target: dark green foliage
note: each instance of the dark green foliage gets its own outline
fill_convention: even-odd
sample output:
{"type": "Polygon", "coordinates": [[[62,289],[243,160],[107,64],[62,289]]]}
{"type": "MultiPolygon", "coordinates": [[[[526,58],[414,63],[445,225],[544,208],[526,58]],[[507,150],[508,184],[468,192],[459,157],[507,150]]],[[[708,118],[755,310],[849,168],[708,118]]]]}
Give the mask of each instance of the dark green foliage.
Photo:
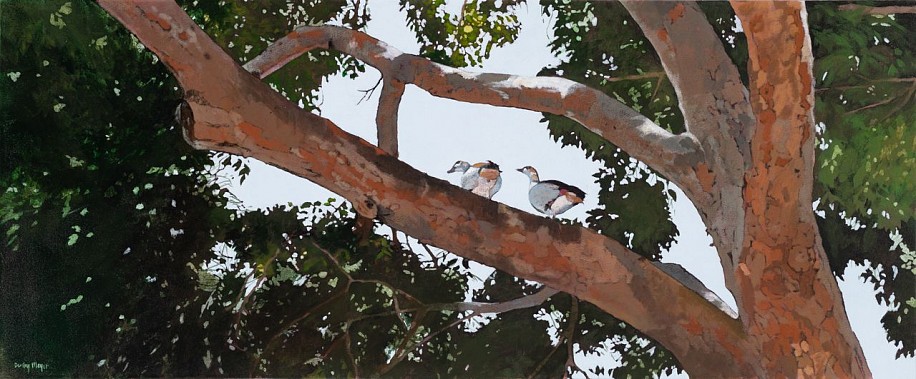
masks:
{"type": "Polygon", "coordinates": [[[916,330],[912,326],[916,320],[916,267],[912,250],[916,244],[916,181],[911,180],[916,162],[916,119],[914,95],[916,91],[916,57],[912,48],[916,42],[916,16],[903,14],[892,17],[867,15],[857,11],[839,11],[836,4],[811,4],[809,11],[815,60],[816,116],[819,120],[815,194],[819,199],[816,210],[824,215],[819,223],[825,247],[829,254],[833,271],[840,276],[850,261],[871,266],[862,276],[877,288],[876,300],[892,307],[882,320],[888,331],[888,338],[899,346],[898,355],[912,356],[916,350],[916,330]]]}
{"type": "MultiPolygon", "coordinates": [[[[365,1],[351,0],[312,1],[308,0],[279,1],[274,0],[222,1],[182,2],[196,4],[188,10],[190,15],[205,28],[208,34],[242,64],[257,56],[272,42],[286,35],[296,27],[308,25],[319,25],[331,22],[361,31],[369,20],[365,1]]],[[[264,80],[296,104],[300,102],[307,109],[317,109],[316,101],[322,80],[331,75],[341,74],[352,78],[365,71],[365,65],[348,55],[322,50],[306,53],[303,59],[294,60],[264,80]]]]}
{"type": "MultiPolygon", "coordinates": [[[[188,235],[173,240],[168,230],[194,221],[186,215],[204,216],[220,203],[220,190],[201,171],[209,161],[208,154],[191,150],[174,129],[168,109],[174,109],[179,97],[174,82],[161,66],[152,64],[151,55],[138,49],[134,40],[95,6],[81,2],[4,2],[0,21],[4,26],[0,66],[5,74],[0,83],[3,140],[0,167],[0,211],[4,233],[0,236],[3,327],[2,340],[8,362],[41,362],[51,365],[50,375],[75,374],[89,368],[119,323],[129,328],[132,316],[120,321],[118,312],[132,309],[151,287],[146,278],[156,278],[156,283],[180,283],[180,269],[170,257],[177,251],[189,251],[201,241],[188,235]]],[[[153,313],[162,305],[160,297],[148,297],[144,303],[153,313]]]]}
{"type": "Polygon", "coordinates": [[[912,15],[897,15],[895,19],[863,15],[858,12],[838,11],[834,4],[820,4],[812,7],[809,18],[819,27],[812,30],[814,45],[817,94],[816,116],[823,125],[819,137],[818,182],[821,186],[823,205],[836,204],[851,218],[858,218],[885,230],[892,230],[913,217],[912,211],[916,206],[916,184],[911,180],[899,180],[912,175],[916,162],[916,117],[913,111],[916,85],[916,58],[911,48],[916,41],[912,31],[916,20],[912,15]]]}

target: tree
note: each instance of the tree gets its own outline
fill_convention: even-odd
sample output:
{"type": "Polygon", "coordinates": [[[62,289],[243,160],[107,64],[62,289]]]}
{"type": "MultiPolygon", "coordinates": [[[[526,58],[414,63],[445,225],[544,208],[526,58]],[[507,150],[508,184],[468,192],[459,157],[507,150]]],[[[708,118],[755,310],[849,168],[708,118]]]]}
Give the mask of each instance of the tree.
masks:
{"type": "MultiPolygon", "coordinates": [[[[698,6],[692,3],[546,4],[560,12],[555,49],[571,52],[569,60],[535,78],[469,73],[437,63],[474,64],[494,45],[511,42],[513,34],[512,1],[495,10],[474,2],[464,7],[458,19],[439,19],[436,4],[402,3],[423,44],[422,57],[405,54],[356,30],[325,26],[302,27],[289,34],[275,29],[265,50],[249,61],[238,43],[234,54],[247,62],[244,69],[173,3],[99,2],[170,69],[185,92],[177,114],[186,139],[193,147],[255,157],[313,181],[347,198],[363,218],[373,218],[429,244],[503,270],[489,281],[483,299],[502,303],[434,303],[461,299],[461,283],[435,273],[422,281],[442,284],[441,291],[418,293],[410,284],[426,271],[399,247],[366,249],[368,237],[349,234],[355,221],[345,215],[319,217],[319,229],[301,230],[296,218],[272,212],[272,222],[251,214],[224,239],[255,256],[257,283],[303,278],[316,285],[316,297],[295,305],[294,287],[281,285],[258,294],[257,305],[246,309],[245,280],[235,281],[236,311],[196,320],[235,333],[230,339],[247,345],[205,346],[204,362],[180,362],[160,370],[185,374],[215,369],[242,372],[247,365],[263,372],[292,373],[311,365],[327,375],[342,371],[416,374],[436,372],[449,374],[501,372],[508,376],[547,374],[575,370],[572,340],[584,350],[611,335],[638,336],[615,320],[622,320],[667,349],[690,374],[701,376],[868,376],[868,368],[846,318],[833,272],[864,258],[887,263],[882,273],[885,301],[900,301],[912,295],[912,273],[906,253],[879,251],[912,235],[912,183],[897,181],[892,171],[906,176],[913,163],[912,115],[902,111],[912,104],[912,53],[859,42],[870,17],[854,10],[839,14],[833,5],[814,6],[807,21],[803,4],[737,3],[698,6]],[[540,218],[474,196],[413,169],[396,159],[397,107],[404,84],[414,84],[439,97],[545,112],[552,132],[565,143],[577,143],[606,163],[600,196],[606,208],[591,213],[591,230],[540,218]],[[301,109],[260,81],[285,64],[300,64],[316,79],[327,73],[294,58],[318,48],[343,53],[383,72],[377,148],[339,129],[331,121],[301,109]],[[630,171],[630,156],[682,189],[698,208],[719,252],[727,283],[738,304],[737,319],[704,298],[672,270],[653,262],[677,235],[665,209],[666,190],[645,180],[623,185],[620,178],[630,171]],[[519,307],[533,306],[554,293],[554,289],[576,296],[554,295],[544,308],[564,310],[565,357],[542,336],[511,329],[533,322],[519,307]],[[465,317],[440,311],[469,311],[471,316],[486,309],[506,311],[475,333],[448,329],[465,317]],[[534,361],[514,360],[501,366],[469,353],[487,342],[489,349],[514,348],[534,361]],[[845,49],[854,52],[864,77],[844,77],[845,49]],[[320,314],[340,316],[309,330],[299,322],[320,314]],[[834,90],[861,104],[838,120],[848,106],[827,95],[834,90]],[[277,352],[294,347],[310,353],[317,348],[317,361],[304,366],[302,355],[277,352]],[[363,266],[374,254],[391,255],[388,269],[363,266]],[[658,212],[642,218],[623,210],[642,202],[658,212]],[[619,34],[599,31],[604,22],[627,20],[619,34]],[[506,334],[533,338],[521,347],[499,341],[506,334]],[[607,54],[624,70],[643,70],[626,76],[608,71],[607,54]],[[747,39],[729,31],[734,13],[740,19],[747,39]],[[855,164],[880,157],[885,172],[855,164]],[[291,266],[282,263],[298,252],[309,257],[291,266]],[[512,276],[546,284],[539,292],[512,276]],[[829,109],[816,117],[831,126],[818,132],[814,114],[829,109]],[[817,22],[813,48],[806,23],[817,22]],[[357,307],[343,300],[361,296],[364,302],[357,307]],[[881,142],[874,136],[897,135],[896,141],[881,142]],[[232,355],[248,358],[250,365],[230,360],[232,355]],[[862,28],[841,37],[849,24],[862,28]],[[816,155],[815,140],[828,152],[816,155]],[[817,195],[819,216],[810,209],[817,195]]],[[[623,358],[658,371],[675,364],[661,351],[632,339],[623,358]]],[[[291,99],[307,99],[308,84],[291,83],[297,74],[288,67],[269,79],[291,99]]],[[[911,354],[913,337],[904,327],[912,315],[903,306],[888,326],[911,354]]],[[[208,18],[220,9],[189,10],[228,49],[227,30],[208,18]]],[[[903,40],[913,37],[891,19],[892,29],[876,35],[903,40]]],[[[175,328],[187,332],[191,327],[180,312],[175,328]]],[[[359,64],[337,56],[341,65],[359,72],[359,64]]],[[[387,239],[370,237],[383,246],[387,239]]]]}

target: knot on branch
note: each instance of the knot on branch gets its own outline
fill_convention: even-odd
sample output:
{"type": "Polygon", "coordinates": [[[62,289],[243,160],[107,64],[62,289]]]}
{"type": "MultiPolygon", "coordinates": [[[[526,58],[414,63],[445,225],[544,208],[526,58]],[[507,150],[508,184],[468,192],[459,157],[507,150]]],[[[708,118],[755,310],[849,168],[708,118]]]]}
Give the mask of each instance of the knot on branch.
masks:
{"type": "Polygon", "coordinates": [[[369,219],[375,219],[378,215],[378,208],[373,200],[367,197],[361,201],[354,201],[353,205],[356,211],[359,215],[369,219]]]}
{"type": "Polygon", "coordinates": [[[196,141],[192,134],[192,129],[195,123],[193,111],[188,101],[182,100],[175,110],[175,119],[182,131],[182,135],[185,141],[189,144],[196,147],[195,143],[196,141]]]}

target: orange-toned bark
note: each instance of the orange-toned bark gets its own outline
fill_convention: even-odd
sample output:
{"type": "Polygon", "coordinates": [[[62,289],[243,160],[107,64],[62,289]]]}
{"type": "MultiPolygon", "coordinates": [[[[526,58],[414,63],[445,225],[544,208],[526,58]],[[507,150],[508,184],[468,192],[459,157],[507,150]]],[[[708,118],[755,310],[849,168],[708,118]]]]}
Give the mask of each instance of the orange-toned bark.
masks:
{"type": "Polygon", "coordinates": [[[169,66],[186,92],[186,102],[180,107],[178,116],[187,139],[195,148],[216,150],[254,157],[312,181],[349,199],[363,216],[374,217],[420,240],[516,275],[575,295],[609,312],[666,345],[691,372],[708,376],[720,373],[738,376],[747,356],[728,349],[743,346],[742,325],[698,294],[616,241],[580,227],[565,225],[487,200],[418,171],[376,147],[344,131],[325,119],[299,108],[240,67],[227,55],[174,3],[113,0],[104,0],[99,2],[169,66]],[[191,36],[185,43],[174,37],[181,32],[191,36]],[[685,321],[694,325],[689,331],[678,324],[685,321]],[[166,29],[152,19],[168,20],[166,29]]]}
{"type": "Polygon", "coordinates": [[[741,269],[734,273],[744,293],[738,306],[749,337],[760,350],[762,368],[767,373],[801,377],[869,377],[870,373],[858,342],[847,320],[841,295],[824,253],[811,205],[814,168],[814,131],[812,66],[813,60],[803,4],[795,2],[734,2],[733,6],[742,22],[748,40],[750,101],[758,121],[751,141],[752,167],[746,171],[743,195],[745,204],[744,241],[739,258],[741,269]]]}
{"type": "Polygon", "coordinates": [[[349,199],[362,216],[376,218],[423,241],[529,280],[534,280],[589,301],[659,341],[696,377],[866,377],[870,375],[858,342],[850,329],[836,282],[829,270],[811,208],[813,173],[812,60],[803,3],[734,3],[748,35],[750,59],[750,89],[745,86],[698,6],[693,3],[624,3],[655,47],[675,89],[690,133],[674,136],[596,90],[564,79],[468,73],[402,53],[365,34],[337,27],[304,27],[286,36],[246,66],[257,78],[240,67],[202,32],[174,2],[99,0],[106,9],[140,38],[175,74],[187,94],[178,116],[192,146],[251,156],[308,179],[349,199]],[[663,173],[685,190],[700,212],[719,251],[727,284],[740,307],[737,321],[687,287],[681,277],[635,255],[618,242],[582,228],[566,226],[481,198],[417,171],[383,151],[396,152],[396,118],[381,112],[395,110],[404,84],[414,84],[439,97],[567,115],[663,173]],[[317,47],[343,51],[381,70],[386,80],[378,117],[380,149],[338,128],[330,121],[296,107],[258,80],[304,52],[317,47]]]}

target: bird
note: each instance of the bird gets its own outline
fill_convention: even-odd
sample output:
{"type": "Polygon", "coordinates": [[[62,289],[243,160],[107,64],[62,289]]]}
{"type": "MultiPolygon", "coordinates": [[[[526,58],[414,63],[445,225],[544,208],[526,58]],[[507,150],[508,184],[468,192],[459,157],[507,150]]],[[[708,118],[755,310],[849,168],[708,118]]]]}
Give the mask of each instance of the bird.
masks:
{"type": "Polygon", "coordinates": [[[490,199],[499,191],[502,181],[499,166],[495,163],[489,160],[482,162],[476,163],[472,165],[468,162],[459,160],[454,163],[451,169],[447,171],[448,173],[463,172],[460,183],[462,188],[469,190],[473,193],[490,199]]]}
{"type": "Polygon", "coordinates": [[[583,202],[585,198],[585,193],[577,187],[555,180],[549,180],[541,181],[535,168],[527,166],[516,170],[528,176],[530,180],[529,194],[529,201],[536,210],[551,217],[558,215],[583,202]]]}

